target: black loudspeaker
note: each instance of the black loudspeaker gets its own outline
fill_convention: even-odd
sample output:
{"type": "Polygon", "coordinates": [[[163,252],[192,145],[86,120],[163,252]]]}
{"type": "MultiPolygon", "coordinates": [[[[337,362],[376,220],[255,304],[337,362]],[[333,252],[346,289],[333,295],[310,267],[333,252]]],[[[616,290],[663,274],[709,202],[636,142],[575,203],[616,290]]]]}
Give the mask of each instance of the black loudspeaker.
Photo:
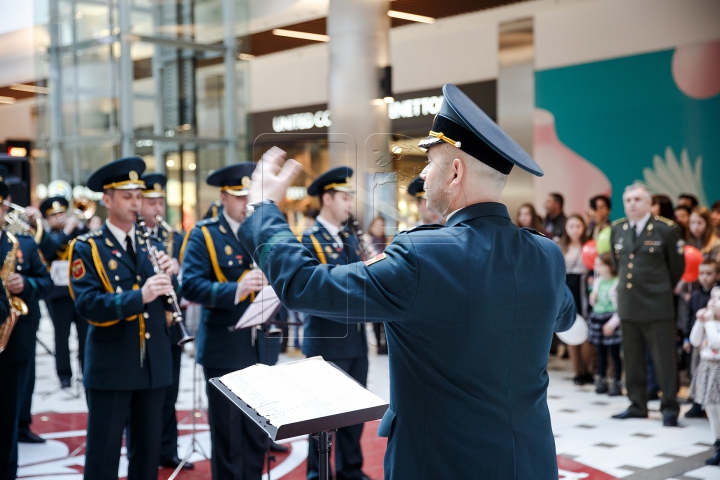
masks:
{"type": "Polygon", "coordinates": [[[30,192],[31,184],[30,180],[31,176],[31,166],[28,157],[22,157],[10,156],[0,152],[0,164],[7,169],[8,173],[3,179],[8,185],[10,189],[11,201],[16,204],[23,207],[29,206],[31,197],[30,192]]]}

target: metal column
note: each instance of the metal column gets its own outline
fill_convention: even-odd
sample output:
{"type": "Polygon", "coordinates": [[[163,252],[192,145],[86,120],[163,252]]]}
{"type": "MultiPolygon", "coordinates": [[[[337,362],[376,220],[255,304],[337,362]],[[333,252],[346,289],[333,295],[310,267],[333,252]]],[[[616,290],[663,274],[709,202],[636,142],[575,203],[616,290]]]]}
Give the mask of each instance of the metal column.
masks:
{"type": "Polygon", "coordinates": [[[236,98],[236,84],[235,63],[237,56],[235,26],[235,0],[223,0],[223,10],[224,44],[225,48],[224,61],[224,105],[223,109],[224,117],[224,135],[227,142],[225,160],[226,166],[236,162],[238,141],[237,140],[237,123],[235,107],[237,105],[236,98]]]}
{"type": "Polygon", "coordinates": [[[133,84],[134,76],[133,63],[131,54],[130,31],[131,26],[130,17],[130,2],[125,0],[120,0],[116,2],[118,10],[120,33],[120,43],[121,47],[120,58],[120,121],[121,143],[121,152],[122,156],[130,156],[134,154],[134,147],[133,143],[134,133],[133,104],[133,84]]]}

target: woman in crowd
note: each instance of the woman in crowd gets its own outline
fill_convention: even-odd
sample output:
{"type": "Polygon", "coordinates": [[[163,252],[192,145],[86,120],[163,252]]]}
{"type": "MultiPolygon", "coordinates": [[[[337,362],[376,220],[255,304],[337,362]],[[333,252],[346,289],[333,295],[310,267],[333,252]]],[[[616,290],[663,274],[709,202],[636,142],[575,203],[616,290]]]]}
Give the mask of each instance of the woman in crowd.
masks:
{"type": "Polygon", "coordinates": [[[596,239],[599,233],[604,229],[610,226],[609,218],[611,210],[611,202],[610,198],[604,195],[598,195],[590,199],[590,215],[592,219],[589,225],[587,234],[590,239],[596,239]]]}
{"type": "Polygon", "coordinates": [[[690,239],[689,244],[699,249],[705,260],[714,260],[720,263],[720,239],[716,236],[712,227],[710,211],[705,207],[696,207],[691,213],[689,221],[689,227],[690,239]]]}
{"type": "Polygon", "coordinates": [[[652,216],[661,216],[668,219],[673,219],[674,215],[674,210],[672,200],[668,196],[664,195],[652,195],[652,216]]]}
{"type": "Polygon", "coordinates": [[[537,230],[539,232],[544,232],[544,229],[542,219],[537,213],[533,205],[529,203],[525,203],[518,208],[516,219],[516,225],[523,228],[529,228],[537,230]]]}
{"type": "MultiPolygon", "coordinates": [[[[588,271],[582,260],[582,246],[587,240],[587,227],[582,217],[577,214],[573,214],[567,220],[564,233],[560,241],[560,246],[564,256],[566,265],[566,282],[574,297],[577,309],[577,313],[585,317],[587,308],[586,286],[588,271]]],[[[574,367],[575,375],[573,381],[576,385],[593,384],[594,380],[592,373],[593,348],[587,340],[580,345],[567,347],[574,367]]]]}
{"type": "Polygon", "coordinates": [[[676,207],[673,214],[675,222],[677,223],[681,230],[682,236],[686,243],[690,240],[689,226],[689,222],[691,213],[691,210],[688,206],[680,205],[676,207]]]}

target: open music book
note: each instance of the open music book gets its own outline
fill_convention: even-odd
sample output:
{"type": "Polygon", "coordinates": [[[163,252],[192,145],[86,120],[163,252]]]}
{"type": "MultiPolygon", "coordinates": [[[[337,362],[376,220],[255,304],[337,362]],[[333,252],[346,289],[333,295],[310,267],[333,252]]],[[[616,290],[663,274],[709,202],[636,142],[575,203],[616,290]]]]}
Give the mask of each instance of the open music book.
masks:
{"type": "Polygon", "coordinates": [[[237,330],[265,323],[273,319],[282,305],[280,300],[273,289],[270,285],[266,285],[256,296],[254,300],[243,313],[233,329],[237,330]]]}
{"type": "Polygon", "coordinates": [[[258,364],[209,381],[240,408],[275,440],[344,427],[381,418],[389,406],[384,400],[369,391],[341,370],[321,357],[314,357],[304,360],[272,366],[258,364]]]}

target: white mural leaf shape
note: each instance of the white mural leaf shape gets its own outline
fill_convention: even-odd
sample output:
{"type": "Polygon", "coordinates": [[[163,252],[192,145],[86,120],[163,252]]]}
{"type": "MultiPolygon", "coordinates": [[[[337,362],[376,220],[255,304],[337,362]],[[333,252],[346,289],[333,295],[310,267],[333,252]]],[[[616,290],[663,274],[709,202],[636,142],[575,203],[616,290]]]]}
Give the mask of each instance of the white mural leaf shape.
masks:
{"type": "Polygon", "coordinates": [[[702,176],[703,156],[698,156],[693,164],[690,159],[687,148],[683,148],[680,153],[680,162],[671,147],[667,145],[664,159],[657,154],[653,156],[652,168],[647,167],[643,169],[644,180],[649,189],[656,194],[664,194],[675,200],[680,194],[687,193],[697,197],[700,205],[707,205],[707,199],[703,185],[702,176]]]}

